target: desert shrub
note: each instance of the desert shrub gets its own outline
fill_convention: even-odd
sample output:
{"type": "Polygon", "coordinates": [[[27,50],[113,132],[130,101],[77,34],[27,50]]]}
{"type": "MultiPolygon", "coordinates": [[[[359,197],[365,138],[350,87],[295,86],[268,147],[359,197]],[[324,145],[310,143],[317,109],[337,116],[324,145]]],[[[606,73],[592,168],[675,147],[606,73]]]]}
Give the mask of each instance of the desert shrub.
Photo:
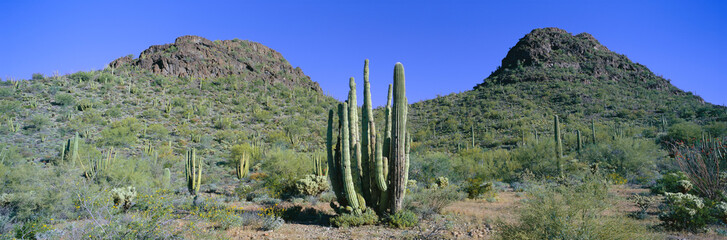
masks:
{"type": "Polygon", "coordinates": [[[120,108],[116,107],[114,107],[105,111],[104,114],[106,116],[114,118],[117,118],[122,116],[122,112],[120,108]]]}
{"type": "Polygon", "coordinates": [[[94,103],[91,99],[82,99],[79,101],[77,101],[76,105],[76,109],[80,111],[86,111],[94,107],[95,104],[94,103]]]}
{"type": "Polygon", "coordinates": [[[421,153],[417,152],[412,152],[410,158],[410,172],[409,178],[419,180],[417,181],[428,183],[432,176],[447,176],[457,175],[452,173],[452,158],[451,154],[440,152],[425,152],[421,153]]]}
{"type": "Polygon", "coordinates": [[[678,123],[673,125],[669,127],[667,134],[663,140],[666,142],[679,142],[690,143],[701,137],[702,131],[701,126],[695,123],[689,122],[678,123]]]}
{"type": "Polygon", "coordinates": [[[118,146],[129,146],[133,144],[137,141],[137,134],[142,128],[143,126],[136,118],[131,117],[112,123],[110,127],[105,129],[101,131],[101,137],[100,141],[103,145],[118,146]]]}
{"type": "Polygon", "coordinates": [[[292,194],[291,190],[296,180],[303,178],[305,175],[310,173],[310,169],[312,169],[312,161],[304,154],[287,149],[281,149],[277,148],[269,151],[261,162],[261,171],[267,173],[267,177],[264,178],[265,185],[271,192],[271,196],[292,194]]]}
{"type": "Polygon", "coordinates": [[[700,231],[711,221],[710,208],[705,206],[705,202],[700,198],[694,195],[679,193],[670,193],[666,192],[664,202],[659,218],[663,223],[666,228],[674,230],[683,230],[700,231]]]}
{"type": "Polygon", "coordinates": [[[603,143],[587,145],[581,152],[579,156],[581,160],[587,163],[598,163],[600,168],[616,173],[628,179],[643,183],[653,179],[656,175],[657,164],[663,161],[666,157],[667,153],[651,140],[646,139],[624,138],[617,138],[617,140],[603,143]]]}
{"type": "Polygon", "coordinates": [[[647,216],[647,212],[650,207],[656,202],[656,198],[652,196],[640,195],[636,194],[638,195],[635,195],[630,198],[633,203],[639,208],[639,211],[635,213],[635,217],[638,219],[643,219],[647,216]]]}
{"type": "Polygon", "coordinates": [[[86,72],[80,71],[70,75],[69,78],[80,82],[85,82],[91,80],[93,77],[93,73],[91,72],[86,72]]]}
{"type": "Polygon", "coordinates": [[[55,95],[55,103],[64,106],[71,106],[75,104],[75,98],[73,95],[66,93],[60,93],[55,95]]]}
{"type": "Polygon", "coordinates": [[[720,177],[721,174],[720,165],[727,162],[727,145],[723,144],[722,139],[715,139],[705,138],[695,141],[690,145],[679,142],[672,145],[671,149],[680,168],[686,175],[693,186],[695,192],[701,196],[714,200],[720,198],[724,195],[725,185],[724,181],[720,177]]]}
{"type": "Polygon", "coordinates": [[[274,216],[276,217],[267,217],[264,219],[262,224],[260,228],[263,231],[271,231],[279,229],[285,222],[281,217],[274,216]]]}
{"type": "Polygon", "coordinates": [[[553,151],[555,144],[552,138],[541,137],[541,139],[535,143],[525,145],[512,150],[511,153],[513,160],[518,162],[522,167],[522,169],[527,169],[534,174],[535,177],[557,176],[558,174],[555,155],[553,151]]]}
{"type": "Polygon", "coordinates": [[[111,196],[113,200],[115,206],[120,206],[128,210],[132,205],[137,195],[136,189],[132,186],[128,186],[128,187],[115,188],[111,190],[111,196]]]}
{"type": "Polygon", "coordinates": [[[723,137],[727,136],[727,122],[713,122],[703,127],[705,131],[709,134],[714,137],[723,137]]]}
{"type": "Polygon", "coordinates": [[[161,115],[160,111],[159,111],[155,109],[149,109],[147,110],[146,110],[141,113],[141,117],[147,119],[156,119],[160,117],[161,115]]]}
{"type": "Polygon", "coordinates": [[[621,216],[604,213],[613,207],[607,191],[609,187],[601,181],[587,181],[576,185],[555,185],[534,187],[529,191],[529,195],[522,208],[518,211],[519,219],[518,223],[498,223],[499,227],[498,238],[503,239],[653,239],[646,228],[634,220],[621,216]]]}
{"type": "MultiPolygon", "coordinates": [[[[492,182],[486,182],[480,178],[472,178],[465,181],[463,189],[467,194],[469,199],[474,199],[479,198],[484,195],[490,194],[494,194],[494,190],[492,182]]],[[[490,197],[489,195],[484,197],[490,197]]]]}
{"type": "Polygon", "coordinates": [[[152,139],[157,140],[164,140],[168,137],[169,133],[169,132],[163,125],[159,124],[152,124],[147,127],[146,132],[147,136],[152,139]]]}
{"type": "Polygon", "coordinates": [[[21,239],[37,239],[37,236],[52,229],[47,223],[40,220],[30,220],[17,225],[16,225],[14,230],[15,234],[14,238],[21,239]]]}
{"type": "Polygon", "coordinates": [[[388,226],[395,228],[404,229],[413,227],[419,225],[419,219],[417,215],[413,212],[405,210],[396,213],[392,215],[387,216],[385,221],[388,226]]]}
{"type": "Polygon", "coordinates": [[[687,184],[689,178],[682,172],[671,172],[662,176],[662,178],[656,180],[655,184],[651,188],[651,192],[658,194],[663,194],[667,192],[671,192],[675,193],[676,192],[686,193],[691,189],[687,188],[691,185],[691,183],[687,184]]]}
{"type": "Polygon", "coordinates": [[[365,209],[362,214],[348,213],[342,213],[330,219],[331,224],[334,226],[343,228],[348,227],[353,227],[367,225],[371,225],[376,224],[379,220],[379,218],[373,210],[369,209],[365,209]]]}
{"type": "Polygon", "coordinates": [[[405,208],[426,218],[435,214],[441,214],[443,209],[457,201],[459,201],[465,198],[466,194],[459,192],[455,185],[442,188],[434,189],[425,189],[416,193],[406,195],[405,203],[404,204],[405,208]]]}
{"type": "Polygon", "coordinates": [[[303,178],[297,180],[294,185],[294,191],[298,194],[315,196],[323,192],[328,190],[329,188],[328,180],[326,176],[317,176],[312,174],[308,174],[303,178]]]}
{"type": "Polygon", "coordinates": [[[39,131],[41,130],[50,124],[50,120],[47,116],[40,114],[33,116],[30,121],[30,124],[34,130],[39,131]]]}

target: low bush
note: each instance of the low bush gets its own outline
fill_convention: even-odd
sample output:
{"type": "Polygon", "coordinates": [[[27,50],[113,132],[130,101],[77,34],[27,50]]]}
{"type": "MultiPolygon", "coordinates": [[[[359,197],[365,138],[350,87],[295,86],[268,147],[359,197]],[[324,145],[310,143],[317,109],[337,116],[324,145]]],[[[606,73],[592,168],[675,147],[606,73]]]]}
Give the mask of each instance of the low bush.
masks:
{"type": "Polygon", "coordinates": [[[328,190],[329,188],[328,180],[326,176],[320,176],[309,174],[303,178],[296,181],[294,185],[294,190],[296,194],[307,195],[315,196],[323,192],[328,190]]]}
{"type": "Polygon", "coordinates": [[[467,194],[469,199],[474,199],[482,197],[493,197],[489,195],[494,194],[494,190],[492,182],[486,182],[480,178],[475,178],[473,179],[467,179],[465,185],[463,189],[467,194]],[[488,194],[488,196],[482,196],[488,194]]]}
{"type": "Polygon", "coordinates": [[[419,223],[419,218],[415,213],[410,211],[404,210],[405,211],[400,211],[392,215],[389,215],[386,219],[386,224],[389,226],[394,228],[405,229],[417,226],[419,223]]]}
{"type": "Polygon", "coordinates": [[[343,228],[347,227],[351,227],[367,225],[372,225],[378,223],[379,219],[375,212],[370,209],[365,209],[362,214],[348,213],[342,213],[330,219],[331,224],[334,226],[343,228]]]}
{"type": "Polygon", "coordinates": [[[662,176],[662,178],[656,180],[655,184],[650,188],[652,193],[663,194],[668,192],[677,193],[675,192],[687,193],[691,188],[691,183],[689,183],[688,178],[683,172],[672,172],[666,174],[662,176]]]}
{"type": "Polygon", "coordinates": [[[604,184],[602,180],[585,182],[567,186],[561,185],[535,186],[528,192],[530,196],[524,201],[524,205],[519,211],[519,221],[515,223],[498,223],[499,227],[498,238],[503,239],[654,239],[645,227],[635,220],[624,217],[606,213],[612,210],[611,198],[608,194],[608,185],[604,184]]]}
{"type": "Polygon", "coordinates": [[[664,202],[659,218],[665,227],[672,230],[680,230],[701,231],[708,223],[712,221],[710,213],[710,208],[706,206],[704,200],[694,195],[679,193],[672,193],[666,192],[664,202]]]}
{"type": "Polygon", "coordinates": [[[448,206],[457,201],[459,201],[465,198],[466,194],[459,192],[455,185],[437,189],[425,189],[416,193],[408,195],[405,201],[405,208],[425,218],[435,214],[441,214],[443,209],[448,206]]]}

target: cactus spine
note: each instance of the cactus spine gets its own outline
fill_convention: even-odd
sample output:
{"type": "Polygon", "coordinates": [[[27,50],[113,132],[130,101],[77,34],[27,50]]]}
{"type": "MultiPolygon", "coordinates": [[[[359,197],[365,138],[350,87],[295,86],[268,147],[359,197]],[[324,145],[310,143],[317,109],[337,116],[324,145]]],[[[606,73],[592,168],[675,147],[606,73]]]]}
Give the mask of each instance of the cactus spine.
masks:
{"type": "Polygon", "coordinates": [[[562,161],[563,154],[562,149],[562,142],[560,134],[559,119],[557,115],[554,115],[554,136],[556,145],[555,148],[556,155],[557,161],[557,170],[561,177],[563,174],[562,165],[561,161],[562,161]]]}
{"type": "Polygon", "coordinates": [[[326,145],[328,158],[329,173],[334,191],[338,197],[340,206],[359,214],[366,206],[381,213],[386,212],[394,213],[401,209],[406,184],[408,177],[408,156],[410,140],[406,131],[406,123],[407,107],[403,66],[398,62],[395,68],[394,84],[389,86],[389,92],[387,100],[385,132],[383,136],[377,136],[373,114],[368,76],[368,60],[364,67],[364,99],[361,124],[362,131],[358,134],[358,124],[351,124],[357,122],[356,108],[350,105],[355,102],[355,82],[350,82],[349,100],[339,106],[339,132],[338,143],[335,149],[335,155],[333,148],[333,112],[329,110],[329,119],[326,145]],[[356,158],[356,154],[361,154],[361,166],[358,173],[352,161],[356,158]],[[357,140],[361,140],[359,146],[352,146],[357,140]],[[360,180],[360,185],[356,186],[356,179],[360,180]],[[392,109],[392,95],[394,100],[392,109]]]}
{"type": "Polygon", "coordinates": [[[187,180],[188,189],[190,193],[196,197],[198,193],[200,187],[201,181],[201,161],[197,161],[196,156],[196,152],[194,148],[188,150],[186,158],[187,159],[186,166],[185,176],[187,180]]]}
{"type": "Polygon", "coordinates": [[[239,180],[241,180],[247,176],[249,172],[249,168],[250,164],[249,157],[247,154],[243,154],[240,158],[236,166],[236,175],[239,180]]]}

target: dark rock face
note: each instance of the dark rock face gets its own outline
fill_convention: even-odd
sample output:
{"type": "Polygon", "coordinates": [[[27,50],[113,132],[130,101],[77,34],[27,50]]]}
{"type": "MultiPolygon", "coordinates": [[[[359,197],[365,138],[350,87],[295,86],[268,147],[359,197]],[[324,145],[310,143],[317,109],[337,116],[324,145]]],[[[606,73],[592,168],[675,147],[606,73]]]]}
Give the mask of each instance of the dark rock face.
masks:
{"type": "Polygon", "coordinates": [[[175,77],[204,78],[213,78],[234,75],[240,75],[246,80],[261,79],[268,83],[281,83],[287,86],[303,86],[321,92],[320,86],[303,73],[300,68],[294,68],[285,60],[281,54],[259,43],[235,39],[236,40],[213,41],[197,36],[183,36],[176,39],[174,43],[170,44],[152,46],[141,53],[137,60],[127,56],[115,60],[108,65],[113,68],[131,66],[151,71],[152,73],[175,77]]]}
{"type": "Polygon", "coordinates": [[[485,80],[504,83],[523,81],[536,81],[559,80],[588,83],[592,81],[612,81],[634,83],[639,83],[650,89],[667,89],[670,85],[667,80],[657,76],[644,66],[633,62],[623,55],[612,52],[604,46],[590,34],[584,33],[574,35],[564,30],[556,28],[543,28],[533,30],[522,38],[518,42],[508,53],[502,61],[502,65],[485,80]]]}

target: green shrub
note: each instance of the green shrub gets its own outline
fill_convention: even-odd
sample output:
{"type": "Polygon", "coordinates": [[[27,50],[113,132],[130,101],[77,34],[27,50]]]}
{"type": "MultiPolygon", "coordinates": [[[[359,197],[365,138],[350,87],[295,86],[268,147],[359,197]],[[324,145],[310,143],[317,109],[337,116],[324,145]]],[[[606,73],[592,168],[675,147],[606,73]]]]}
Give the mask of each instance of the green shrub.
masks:
{"type": "Polygon", "coordinates": [[[129,117],[111,124],[110,128],[107,128],[101,131],[101,137],[100,142],[105,145],[118,146],[129,146],[135,143],[138,140],[137,133],[142,129],[143,125],[135,118],[129,117]]]}
{"type": "Polygon", "coordinates": [[[404,229],[414,227],[419,224],[419,219],[416,214],[410,211],[404,210],[405,211],[400,211],[392,215],[389,215],[386,220],[387,225],[394,228],[404,229]]]}
{"type": "Polygon", "coordinates": [[[363,213],[359,215],[352,213],[342,213],[330,219],[331,224],[334,226],[343,228],[348,227],[353,227],[367,225],[371,225],[375,224],[380,220],[374,211],[370,209],[366,209],[363,213]]]}
{"type": "Polygon", "coordinates": [[[472,179],[467,179],[463,188],[463,189],[467,194],[469,199],[475,199],[480,197],[489,193],[493,193],[494,191],[492,182],[486,182],[480,178],[476,178],[472,179]]]}
{"type": "Polygon", "coordinates": [[[128,187],[115,188],[111,190],[111,196],[115,206],[120,206],[127,210],[130,208],[134,201],[137,195],[136,189],[132,186],[128,186],[128,187]]]}
{"type": "Polygon", "coordinates": [[[122,116],[122,112],[120,108],[116,107],[114,107],[109,109],[104,112],[104,115],[109,116],[107,117],[117,118],[122,116]]]}
{"type": "Polygon", "coordinates": [[[616,211],[611,203],[612,199],[608,194],[608,186],[600,181],[587,181],[587,182],[566,186],[540,186],[534,187],[528,192],[529,196],[518,212],[519,218],[517,223],[499,223],[498,239],[630,239],[654,239],[645,227],[635,220],[622,216],[606,213],[616,211]]]}
{"type": "Polygon", "coordinates": [[[298,194],[315,196],[323,192],[328,190],[329,188],[328,180],[326,176],[318,176],[313,174],[309,174],[303,178],[296,181],[294,185],[294,191],[298,194]]]}
{"type": "Polygon", "coordinates": [[[704,201],[700,198],[694,195],[679,193],[671,193],[667,192],[665,195],[664,204],[662,208],[662,212],[659,217],[665,227],[672,230],[682,230],[701,231],[708,223],[712,221],[709,207],[706,207],[704,201]]]}
{"type": "Polygon", "coordinates": [[[406,209],[410,210],[426,218],[436,213],[441,214],[444,208],[458,201],[463,200],[466,196],[466,194],[459,192],[456,186],[451,186],[435,189],[425,189],[419,192],[408,194],[404,204],[406,209]]]}
{"type": "Polygon", "coordinates": [[[64,106],[71,106],[75,104],[75,98],[73,95],[66,93],[60,93],[55,95],[55,103],[64,106]]]}
{"type": "Polygon", "coordinates": [[[692,185],[689,181],[687,176],[682,172],[672,172],[664,175],[660,179],[656,180],[655,184],[651,188],[651,192],[658,194],[663,194],[668,192],[675,193],[679,192],[686,193],[690,191],[692,185]]]}
{"type": "Polygon", "coordinates": [[[701,138],[702,130],[701,126],[695,123],[689,122],[685,122],[681,123],[677,123],[668,128],[668,132],[665,138],[666,141],[675,142],[679,142],[690,143],[695,140],[701,138]]]}

